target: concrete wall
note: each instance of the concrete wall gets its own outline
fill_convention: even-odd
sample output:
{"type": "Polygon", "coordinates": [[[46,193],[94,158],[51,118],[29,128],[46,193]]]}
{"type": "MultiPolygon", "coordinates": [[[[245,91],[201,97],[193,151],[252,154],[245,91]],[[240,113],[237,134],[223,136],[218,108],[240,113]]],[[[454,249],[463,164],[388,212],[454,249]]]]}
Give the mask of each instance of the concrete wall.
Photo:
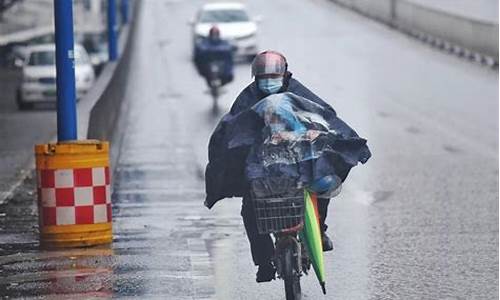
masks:
{"type": "Polygon", "coordinates": [[[403,28],[413,29],[427,33],[476,52],[493,57],[498,61],[499,29],[498,24],[491,23],[470,19],[460,16],[453,15],[447,12],[434,10],[417,4],[402,0],[398,0],[395,9],[396,25],[403,28]]]}
{"type": "Polygon", "coordinates": [[[420,5],[404,0],[331,0],[337,3],[390,25],[401,29],[405,31],[416,31],[431,35],[472,51],[491,57],[498,63],[499,28],[498,23],[475,20],[420,5]]]}
{"type": "Polygon", "coordinates": [[[393,10],[393,5],[396,0],[332,0],[358,12],[371,17],[377,19],[381,20],[385,22],[389,22],[392,18],[393,10]]]}

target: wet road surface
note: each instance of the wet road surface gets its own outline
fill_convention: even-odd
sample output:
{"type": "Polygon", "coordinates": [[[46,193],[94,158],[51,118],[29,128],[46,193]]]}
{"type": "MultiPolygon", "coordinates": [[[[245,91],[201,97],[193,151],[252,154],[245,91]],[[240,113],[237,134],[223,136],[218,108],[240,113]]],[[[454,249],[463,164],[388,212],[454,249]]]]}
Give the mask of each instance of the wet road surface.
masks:
{"type": "MultiPolygon", "coordinates": [[[[265,16],[259,32],[261,48],[271,48],[284,52],[296,77],[334,106],[340,116],[367,138],[374,156],[368,163],[353,170],[340,196],[330,205],[328,221],[336,250],[325,254],[328,295],[323,297],[313,275],[302,280],[305,299],[496,299],[498,290],[498,73],[443,54],[387,28],[322,0],[306,1],[262,1],[248,2],[251,12],[265,16]]],[[[255,284],[255,271],[239,213],[240,199],[230,199],[220,202],[210,211],[203,207],[204,193],[203,177],[208,139],[218,119],[210,114],[211,103],[202,79],[198,77],[191,63],[190,29],[186,24],[202,1],[143,1],[127,90],[127,102],[130,106],[126,131],[114,180],[113,208],[115,237],[112,247],[55,252],[38,250],[35,213],[28,190],[13,202],[0,208],[2,246],[0,261],[1,294],[19,297],[64,294],[70,298],[75,295],[179,299],[284,299],[282,281],[255,284]]],[[[221,101],[221,110],[227,110],[238,93],[251,80],[249,65],[237,65],[235,81],[227,87],[221,101]]]]}
{"type": "Polygon", "coordinates": [[[13,183],[22,180],[24,170],[30,168],[30,164],[33,160],[33,148],[36,143],[45,143],[53,139],[56,134],[56,113],[54,109],[54,105],[45,105],[37,106],[37,110],[23,111],[19,111],[16,104],[16,91],[20,84],[21,76],[21,71],[10,69],[0,67],[0,138],[3,142],[0,148],[0,203],[10,194],[13,183]]]}

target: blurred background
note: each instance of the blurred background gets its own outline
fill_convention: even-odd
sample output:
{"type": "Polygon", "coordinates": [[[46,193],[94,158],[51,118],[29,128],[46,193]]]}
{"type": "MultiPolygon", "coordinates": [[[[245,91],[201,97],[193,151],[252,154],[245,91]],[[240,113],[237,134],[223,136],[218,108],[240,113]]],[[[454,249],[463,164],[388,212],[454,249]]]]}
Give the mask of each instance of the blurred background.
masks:
{"type": "Polygon", "coordinates": [[[303,299],[498,299],[498,141],[499,136],[498,19],[498,0],[256,0],[233,3],[195,0],[131,0],[128,24],[120,10],[124,0],[116,0],[119,38],[119,61],[108,62],[107,8],[111,0],[73,0],[79,139],[96,138],[112,141],[114,243],[111,247],[56,251],[39,249],[33,154],[33,145],[55,140],[56,132],[53,0],[0,0],[0,218],[0,296],[24,298],[41,296],[94,297],[127,297],[183,299],[283,299],[282,281],[255,284],[255,271],[240,214],[241,199],[224,199],[209,211],[203,205],[205,195],[204,176],[209,138],[220,118],[227,112],[240,92],[252,81],[250,65],[254,55],[269,48],[285,54],[294,77],[337,110],[338,116],[366,139],[374,157],[351,171],[340,195],[331,201],[327,222],[335,251],[325,253],[328,294],[323,296],[313,276],[302,277],[303,299]],[[235,60],[234,80],[221,88],[215,114],[210,90],[193,63],[196,45],[207,36],[210,26],[218,25],[222,38],[231,44],[235,60]]]}

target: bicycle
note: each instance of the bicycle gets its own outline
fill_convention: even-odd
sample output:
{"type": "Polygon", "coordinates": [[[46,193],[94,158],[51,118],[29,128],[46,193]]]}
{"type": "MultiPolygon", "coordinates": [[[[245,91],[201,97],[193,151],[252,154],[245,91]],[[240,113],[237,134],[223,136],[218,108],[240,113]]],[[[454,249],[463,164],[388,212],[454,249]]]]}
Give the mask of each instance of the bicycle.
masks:
{"type": "Polygon", "coordinates": [[[260,234],[272,234],[275,239],[275,253],[273,259],[273,263],[276,269],[278,278],[283,279],[285,288],[286,300],[301,300],[301,294],[300,278],[303,274],[307,274],[311,267],[311,263],[306,248],[300,238],[299,233],[302,229],[304,225],[304,190],[298,190],[289,195],[284,197],[266,198],[253,198],[257,223],[257,227],[260,234]]]}

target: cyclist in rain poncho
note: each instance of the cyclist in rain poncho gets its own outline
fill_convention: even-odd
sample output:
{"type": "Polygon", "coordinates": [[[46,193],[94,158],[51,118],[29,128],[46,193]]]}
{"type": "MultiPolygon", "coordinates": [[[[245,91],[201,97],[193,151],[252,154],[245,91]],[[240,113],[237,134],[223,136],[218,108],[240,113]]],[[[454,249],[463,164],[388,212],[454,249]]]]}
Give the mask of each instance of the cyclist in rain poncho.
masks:
{"type": "Polygon", "coordinates": [[[195,48],[194,59],[195,65],[199,74],[204,77],[209,87],[210,73],[209,65],[213,62],[219,62],[222,66],[222,71],[220,75],[221,85],[225,85],[233,80],[233,47],[226,41],[221,38],[220,30],[217,26],[213,26],[210,30],[207,38],[204,38],[196,44],[195,48]]]}
{"type": "MultiPolygon", "coordinates": [[[[236,136],[239,141],[235,144],[251,144],[262,131],[254,129],[260,126],[267,126],[271,132],[269,136],[278,142],[282,139],[290,139],[290,134],[294,134],[300,137],[307,137],[307,129],[296,119],[286,101],[279,100],[274,104],[271,95],[289,92],[292,100],[312,103],[332,120],[342,136],[359,140],[359,145],[354,146],[357,150],[353,152],[354,161],[366,162],[370,155],[369,151],[365,144],[366,140],[359,138],[354,130],[337,117],[332,107],[296,80],[288,70],[287,61],[283,55],[274,51],[266,51],[257,55],[252,64],[252,76],[256,79],[241,92],[233,104],[230,111],[221,121],[211,137],[209,148],[209,162],[205,175],[207,194],[205,205],[210,208],[219,200],[228,197],[243,197],[243,203],[241,213],[250,243],[253,261],[259,268],[257,274],[257,282],[271,281],[275,276],[275,270],[271,260],[274,253],[274,246],[270,235],[258,234],[254,208],[251,201],[248,183],[250,177],[247,158],[252,156],[249,147],[234,147],[236,136]],[[259,110],[259,105],[266,109],[261,112],[261,119],[257,120],[257,114],[245,113],[251,110],[259,110]],[[269,99],[266,104],[259,101],[263,98],[269,99]],[[273,118],[281,118],[280,122],[274,122],[273,118]],[[288,131],[283,125],[287,123],[288,131]],[[245,130],[238,131],[240,127],[245,130]]],[[[311,184],[310,188],[324,192],[318,196],[318,206],[323,247],[323,251],[329,251],[333,249],[333,243],[326,233],[327,227],[325,221],[330,200],[328,196],[332,185],[332,179],[326,177],[311,184]]],[[[345,180],[351,166],[348,166],[338,177],[340,181],[345,180]]]]}

